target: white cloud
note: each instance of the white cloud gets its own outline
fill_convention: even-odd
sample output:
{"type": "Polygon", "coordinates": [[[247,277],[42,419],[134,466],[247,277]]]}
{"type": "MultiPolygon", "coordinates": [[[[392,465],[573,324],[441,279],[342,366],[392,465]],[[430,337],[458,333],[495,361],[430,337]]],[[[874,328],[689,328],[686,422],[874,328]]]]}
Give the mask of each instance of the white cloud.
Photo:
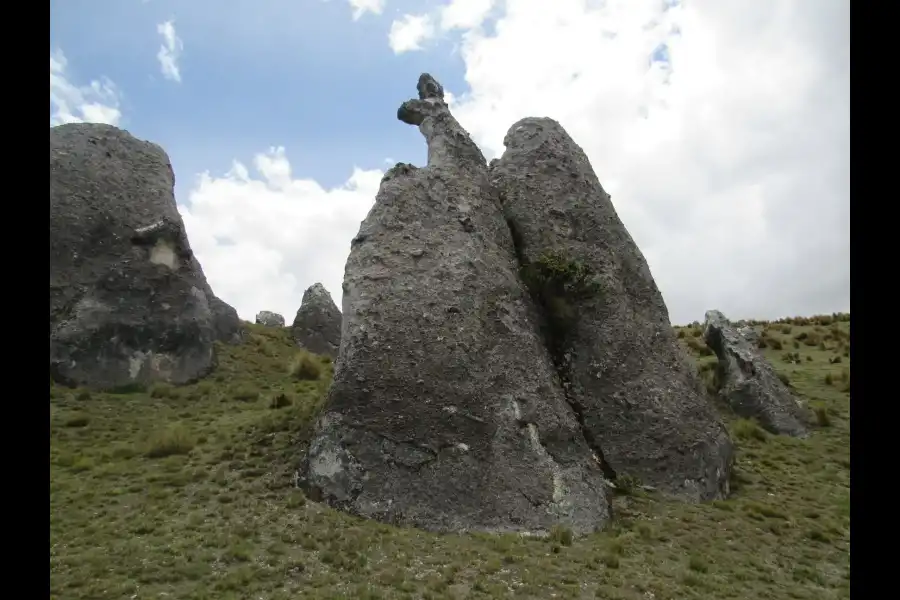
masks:
{"type": "Polygon", "coordinates": [[[486,18],[495,4],[495,0],[452,0],[440,9],[440,20],[441,28],[445,30],[460,29],[471,29],[480,26],[486,18]]]}
{"type": "Polygon", "coordinates": [[[222,178],[202,173],[190,194],[189,205],[180,207],[192,245],[216,294],[235,308],[242,318],[252,320],[259,310],[275,310],[292,322],[305,288],[320,280],[332,295],[337,305],[341,306],[343,269],[350,249],[350,242],[373,203],[383,172],[354,168],[347,182],[340,188],[324,189],[315,181],[293,178],[285,149],[279,147],[255,156],[253,161],[254,173],[238,161],[222,178]]]}
{"type": "Polygon", "coordinates": [[[178,63],[183,49],[183,41],[178,37],[174,26],[174,22],[170,20],[157,25],[157,32],[162,38],[162,43],[157,54],[157,58],[160,64],[161,72],[166,79],[178,82],[182,80],[178,63]]]}
{"type": "Polygon", "coordinates": [[[67,76],[67,61],[61,49],[50,54],[50,126],[67,123],[82,122],[104,123],[114,125],[118,124],[122,116],[119,107],[119,92],[114,83],[106,78],[91,81],[88,85],[80,86],[72,83],[67,76]]]}
{"type": "Polygon", "coordinates": [[[360,19],[366,12],[370,12],[375,15],[379,15],[383,12],[385,0],[347,0],[353,9],[353,13],[352,17],[354,21],[360,19]]]}
{"type": "Polygon", "coordinates": [[[455,98],[454,113],[490,157],[501,154],[504,134],[513,122],[525,116],[549,116],[559,120],[588,154],[600,180],[612,195],[616,209],[649,261],[675,323],[701,319],[705,310],[715,306],[736,317],[766,317],[849,309],[849,6],[844,0],[763,0],[752,3],[725,3],[718,0],[696,0],[666,9],[659,0],[558,1],[508,0],[492,34],[474,28],[463,32],[461,51],[470,91],[455,98]],[[669,61],[649,61],[660,45],[667,45],[669,61]]]}
{"type": "MultiPolygon", "coordinates": [[[[843,0],[761,0],[755,3],[723,3],[716,0],[697,0],[665,10],[658,0],[559,1],[506,0],[496,23],[482,28],[476,19],[445,20],[442,12],[405,18],[392,26],[391,47],[398,53],[417,48],[434,33],[434,22],[459,24],[467,90],[452,97],[453,111],[490,158],[502,154],[504,133],[518,119],[529,115],[557,118],[585,150],[619,214],[647,258],[675,323],[702,320],[704,311],[715,306],[734,318],[798,315],[849,309],[849,9],[843,0]]],[[[343,270],[350,243],[376,194],[381,172],[355,170],[346,187],[326,190],[313,181],[294,179],[284,151],[277,149],[255,158],[255,174],[239,163],[224,177],[201,176],[183,213],[193,244],[215,291],[248,319],[261,309],[278,310],[290,321],[308,284],[322,280],[340,306],[343,270]]]]}
{"type": "Polygon", "coordinates": [[[388,38],[390,47],[396,54],[423,49],[422,43],[435,36],[435,29],[430,15],[411,15],[407,14],[392,22],[388,38]]]}

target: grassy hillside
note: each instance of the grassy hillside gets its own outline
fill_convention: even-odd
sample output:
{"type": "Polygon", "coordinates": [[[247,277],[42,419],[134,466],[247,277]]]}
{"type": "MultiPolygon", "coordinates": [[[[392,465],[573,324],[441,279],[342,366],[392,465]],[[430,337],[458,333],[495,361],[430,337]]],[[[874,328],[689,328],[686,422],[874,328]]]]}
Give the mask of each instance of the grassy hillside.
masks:
{"type": "MultiPolygon", "coordinates": [[[[798,320],[790,324],[755,325],[764,334],[765,354],[791,386],[814,408],[818,424],[809,440],[773,438],[751,422],[728,417],[739,448],[731,500],[702,505],[674,504],[637,489],[621,491],[615,499],[619,520],[610,530],[573,541],[565,530],[543,540],[481,535],[436,535],[358,520],[307,500],[292,484],[296,462],[331,375],[331,366],[308,356],[297,358],[286,332],[251,326],[247,344],[223,348],[219,368],[209,380],[177,389],[165,386],[110,395],[50,386],[50,597],[62,600],[120,598],[220,599],[537,598],[680,599],[849,598],[850,537],[849,320],[839,322],[798,320]]],[[[696,327],[678,328],[680,338],[711,382],[713,360],[696,327]]]]}

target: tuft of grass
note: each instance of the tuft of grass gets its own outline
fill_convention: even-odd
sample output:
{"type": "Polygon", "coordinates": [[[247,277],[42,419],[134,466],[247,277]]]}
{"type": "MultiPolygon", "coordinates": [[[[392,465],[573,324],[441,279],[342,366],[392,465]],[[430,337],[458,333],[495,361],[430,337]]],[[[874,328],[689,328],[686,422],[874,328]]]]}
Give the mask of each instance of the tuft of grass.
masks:
{"type": "Polygon", "coordinates": [[[84,414],[73,414],[66,419],[63,426],[70,428],[80,428],[85,427],[89,424],[90,420],[88,416],[84,414]]]}
{"type": "Polygon", "coordinates": [[[713,350],[709,348],[705,342],[697,336],[686,339],[685,342],[688,347],[692,352],[701,357],[711,356],[714,354],[713,350]]]}
{"type": "Polygon", "coordinates": [[[272,396],[269,404],[271,409],[279,409],[287,407],[293,404],[292,398],[287,394],[281,392],[272,396]]]}
{"type": "Polygon", "coordinates": [[[697,573],[706,574],[709,570],[709,565],[702,557],[695,555],[689,557],[688,566],[689,570],[697,573]]]}
{"type": "Polygon", "coordinates": [[[814,407],[814,412],[816,423],[819,427],[827,427],[831,426],[831,419],[829,415],[826,407],[820,405],[814,407]]]}
{"type": "Polygon", "coordinates": [[[561,526],[555,526],[550,530],[548,538],[551,542],[564,546],[571,546],[573,542],[574,538],[572,530],[570,528],[561,526]]]}
{"type": "Polygon", "coordinates": [[[323,373],[323,366],[319,358],[314,354],[302,348],[295,356],[289,366],[289,372],[294,379],[306,381],[314,381],[320,379],[323,373]]]}
{"type": "Polygon", "coordinates": [[[738,439],[745,440],[767,441],[768,435],[756,421],[751,419],[737,419],[732,424],[732,434],[738,439]]]}
{"type": "Polygon", "coordinates": [[[172,456],[189,454],[194,448],[196,444],[196,440],[184,426],[180,424],[174,424],[154,434],[149,441],[144,455],[148,458],[162,458],[172,456]]]}
{"type": "MultiPolygon", "coordinates": [[[[774,350],[781,350],[783,347],[782,341],[775,337],[767,337],[765,345],[766,346],[774,350]]],[[[764,347],[763,345],[759,347],[764,347]]]]}
{"type": "Polygon", "coordinates": [[[260,389],[254,385],[247,383],[245,383],[235,387],[232,391],[231,396],[234,400],[245,402],[252,402],[258,400],[260,395],[260,389]]]}

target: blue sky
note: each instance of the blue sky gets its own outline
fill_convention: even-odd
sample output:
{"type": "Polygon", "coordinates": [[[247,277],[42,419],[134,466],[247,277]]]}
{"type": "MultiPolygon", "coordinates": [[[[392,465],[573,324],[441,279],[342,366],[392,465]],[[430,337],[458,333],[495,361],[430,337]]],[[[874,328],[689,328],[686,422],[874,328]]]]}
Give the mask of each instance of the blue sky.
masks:
{"type": "Polygon", "coordinates": [[[420,72],[432,72],[452,95],[450,108],[489,158],[503,153],[502,139],[513,122],[528,115],[557,118],[586,152],[620,216],[647,259],[675,323],[702,320],[705,310],[716,307],[729,316],[765,318],[849,309],[849,4],[844,0],[726,2],[712,0],[264,0],[52,0],[51,5],[51,124],[81,120],[112,123],[165,148],[176,173],[176,196],[193,247],[215,292],[250,320],[258,310],[276,310],[291,319],[306,287],[322,281],[340,306],[343,269],[351,240],[374,200],[381,174],[394,161],[424,165],[427,152],[419,131],[396,120],[398,104],[413,96],[420,72]],[[808,214],[817,215],[817,227],[808,228],[808,214]]]}
{"type": "Polygon", "coordinates": [[[74,74],[86,79],[104,75],[123,89],[121,126],[140,138],[153,140],[167,149],[178,176],[179,200],[187,203],[184,174],[227,170],[233,161],[273,145],[286,146],[296,175],[314,177],[327,188],[345,182],[354,164],[364,168],[382,168],[386,158],[421,164],[426,154],[418,131],[395,121],[396,108],[415,91],[410,85],[422,71],[432,70],[451,91],[464,88],[462,61],[452,53],[452,39],[441,43],[447,50],[428,55],[415,52],[396,56],[386,43],[392,14],[417,3],[396,1],[384,15],[366,14],[354,22],[351,7],[345,0],[224,0],[215,3],[178,0],[57,0],[51,3],[50,49],[62,48],[74,74]],[[179,37],[186,41],[179,62],[182,80],[179,84],[162,78],[156,56],[161,41],[156,24],[172,20],[179,37]]]}

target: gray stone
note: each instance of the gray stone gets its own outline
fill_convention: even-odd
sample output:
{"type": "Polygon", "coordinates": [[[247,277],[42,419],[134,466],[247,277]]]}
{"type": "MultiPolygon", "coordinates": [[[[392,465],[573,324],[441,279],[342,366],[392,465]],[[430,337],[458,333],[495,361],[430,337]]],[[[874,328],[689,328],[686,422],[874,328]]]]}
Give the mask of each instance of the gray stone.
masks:
{"type": "Polygon", "coordinates": [[[586,155],[557,122],[547,118],[526,118],[514,124],[505,137],[506,152],[492,167],[491,175],[502,202],[526,274],[551,256],[560,257],[568,265],[586,267],[584,285],[555,289],[551,287],[535,289],[544,308],[546,342],[566,387],[568,399],[579,415],[588,439],[602,458],[609,477],[627,476],[691,502],[726,496],[734,449],[726,428],[709,401],[695,367],[678,345],[666,307],[644,257],[626,229],[597,178],[586,155]]]}
{"type": "Polygon", "coordinates": [[[733,326],[721,312],[712,309],[705,314],[704,335],[706,343],[715,353],[719,360],[717,375],[720,396],[739,416],[755,419],[769,432],[797,437],[804,437],[809,433],[804,423],[809,417],[803,407],[780,379],[772,366],[752,343],[733,326]]]}
{"type": "Polygon", "coordinates": [[[757,345],[760,339],[759,333],[753,328],[749,326],[743,326],[737,328],[737,332],[750,344],[757,345]]]}
{"type": "Polygon", "coordinates": [[[342,316],[334,302],[331,295],[321,283],[315,283],[304,292],[301,303],[291,327],[292,337],[298,345],[314,353],[335,358],[338,352],[341,338],[342,316]]]}
{"type": "Polygon", "coordinates": [[[491,188],[484,157],[436,94],[439,84],[423,74],[418,89],[432,90],[427,98],[405,102],[398,116],[407,123],[417,123],[429,146],[427,168],[398,163],[384,175],[375,203],[351,244],[343,285],[343,332],[333,382],[299,479],[312,497],[361,516],[439,531],[519,531],[539,534],[558,524],[569,527],[577,534],[593,531],[610,519],[610,509],[602,473],[563,394],[537,330],[532,302],[520,281],[510,234],[491,188]]]}
{"type": "Polygon", "coordinates": [[[173,195],[174,175],[167,155],[159,146],[140,140],[113,126],[93,124],[69,124],[50,128],[50,373],[59,382],[105,388],[160,381],[178,384],[192,381],[209,372],[215,366],[214,340],[240,340],[240,322],[234,309],[215,297],[189,244],[173,195]]]}
{"type": "Polygon", "coordinates": [[[255,318],[255,323],[263,326],[279,328],[285,326],[285,320],[283,316],[277,313],[271,311],[263,310],[258,313],[255,318]]]}

